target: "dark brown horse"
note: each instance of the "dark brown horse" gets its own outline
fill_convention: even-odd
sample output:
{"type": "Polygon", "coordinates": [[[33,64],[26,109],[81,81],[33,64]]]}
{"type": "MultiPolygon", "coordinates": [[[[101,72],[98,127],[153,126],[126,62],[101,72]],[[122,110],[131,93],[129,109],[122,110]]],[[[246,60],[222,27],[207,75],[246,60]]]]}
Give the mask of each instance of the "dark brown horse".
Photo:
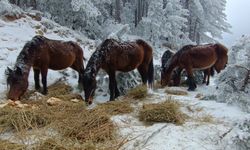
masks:
{"type": "Polygon", "coordinates": [[[6,71],[7,77],[7,83],[10,87],[7,97],[14,100],[20,99],[20,97],[24,94],[28,87],[28,78],[31,67],[33,67],[35,84],[35,89],[38,90],[40,89],[39,77],[41,72],[43,86],[42,93],[47,95],[47,75],[48,69],[59,70],[64,69],[70,67],[75,70],[79,73],[79,79],[78,81],[80,86],[82,86],[82,79],[84,70],[83,59],[84,59],[83,55],[83,51],[81,47],[77,44],[75,42],[69,41],[66,42],[48,39],[42,36],[34,36],[32,40],[26,43],[17,58],[15,65],[14,70],[12,70],[8,67],[6,71]]]}
{"type": "MultiPolygon", "coordinates": [[[[181,77],[181,73],[183,69],[181,69],[178,67],[174,69],[171,77],[170,82],[169,84],[175,86],[179,86],[180,84],[181,77]]],[[[164,52],[161,59],[162,61],[161,69],[163,70],[162,73],[163,73],[167,66],[169,62],[174,54],[174,52],[169,50],[168,50],[164,52]]],[[[212,66],[211,68],[210,68],[203,70],[204,75],[203,79],[203,83],[206,83],[206,85],[209,85],[210,74],[212,77],[214,74],[214,70],[212,66]]],[[[185,49],[195,47],[195,45],[187,45],[182,48],[185,49]]],[[[161,76],[163,76],[162,74],[161,76]]]]}
{"type": "Polygon", "coordinates": [[[174,55],[171,59],[165,66],[166,67],[162,69],[161,76],[161,82],[162,86],[167,86],[170,82],[172,71],[177,67],[180,69],[185,69],[188,75],[188,82],[189,86],[188,90],[192,90],[191,91],[195,90],[196,86],[193,76],[193,70],[204,70],[213,67],[218,73],[223,69],[224,69],[227,63],[228,59],[227,53],[228,51],[226,47],[221,44],[208,44],[206,45],[193,46],[191,45],[185,46],[180,50],[176,53],[174,55]]]}
{"type": "Polygon", "coordinates": [[[152,50],[151,46],[146,43],[145,41],[141,40],[137,40],[134,42],[126,42],[122,43],[117,41],[113,39],[107,39],[99,45],[96,50],[92,55],[88,63],[83,77],[84,83],[85,100],[88,104],[92,103],[93,98],[96,87],[96,76],[100,68],[105,70],[109,76],[110,100],[113,100],[119,96],[119,92],[117,87],[117,83],[115,77],[115,72],[118,71],[127,72],[133,70],[137,68],[141,76],[143,82],[145,85],[148,81],[149,86],[152,86],[153,80],[153,63],[152,50]]]}

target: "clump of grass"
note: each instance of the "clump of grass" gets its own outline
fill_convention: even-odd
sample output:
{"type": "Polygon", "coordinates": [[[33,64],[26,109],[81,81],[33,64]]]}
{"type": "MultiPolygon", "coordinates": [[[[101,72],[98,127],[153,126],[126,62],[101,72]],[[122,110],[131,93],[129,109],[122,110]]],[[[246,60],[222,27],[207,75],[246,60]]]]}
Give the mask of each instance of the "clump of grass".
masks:
{"type": "Polygon", "coordinates": [[[142,99],[146,97],[147,95],[147,86],[145,85],[140,85],[134,88],[129,90],[127,94],[127,96],[128,96],[134,99],[142,99]]]}
{"type": "Polygon", "coordinates": [[[72,91],[73,91],[72,87],[62,82],[56,82],[56,83],[51,85],[51,86],[48,87],[48,93],[47,97],[55,97],[60,99],[63,100],[79,99],[82,100],[81,96],[78,94],[73,94],[72,91]]]}
{"type": "Polygon", "coordinates": [[[97,109],[100,109],[110,115],[114,115],[125,114],[130,113],[134,110],[133,109],[128,101],[111,101],[113,102],[109,102],[98,105],[97,109]]]}
{"type": "Polygon", "coordinates": [[[86,110],[77,114],[65,114],[65,119],[59,120],[54,124],[55,126],[61,134],[65,137],[69,138],[74,139],[74,138],[83,142],[90,141],[98,143],[99,142],[104,142],[108,140],[113,140],[115,128],[110,118],[111,117],[104,112],[99,109],[95,109],[93,110],[86,110]]]}
{"type": "Polygon", "coordinates": [[[167,89],[164,91],[168,94],[175,95],[188,95],[188,92],[180,90],[172,89],[167,89]]]}
{"type": "Polygon", "coordinates": [[[0,140],[0,149],[3,150],[23,150],[27,147],[24,145],[23,145],[15,143],[10,142],[6,140],[0,140]]]}
{"type": "Polygon", "coordinates": [[[186,115],[181,112],[180,109],[180,104],[177,102],[170,100],[164,101],[166,102],[155,104],[144,104],[142,108],[139,113],[139,118],[141,121],[152,122],[163,122],[172,123],[180,125],[184,123],[186,116],[186,115]]]}
{"type": "Polygon", "coordinates": [[[1,132],[12,131],[18,132],[26,130],[34,129],[43,127],[47,125],[51,122],[50,118],[41,114],[39,111],[30,108],[24,109],[20,109],[7,106],[1,109],[0,110],[0,130],[1,132]]]}
{"type": "Polygon", "coordinates": [[[200,116],[195,119],[196,120],[199,122],[208,123],[214,123],[214,119],[213,116],[209,115],[210,114],[205,114],[207,115],[200,116]]]}

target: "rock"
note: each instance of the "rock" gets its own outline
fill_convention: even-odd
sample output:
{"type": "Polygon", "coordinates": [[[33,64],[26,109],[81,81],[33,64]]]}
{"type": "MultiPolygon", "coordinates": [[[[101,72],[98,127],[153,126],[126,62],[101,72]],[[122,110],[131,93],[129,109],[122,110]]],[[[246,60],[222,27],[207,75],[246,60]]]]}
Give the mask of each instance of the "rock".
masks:
{"type": "Polygon", "coordinates": [[[188,92],[179,88],[173,87],[169,87],[164,91],[168,94],[175,95],[188,95],[188,92]]]}
{"type": "Polygon", "coordinates": [[[78,99],[72,99],[69,101],[76,103],[80,102],[80,100],[78,99]]]}
{"type": "Polygon", "coordinates": [[[204,99],[205,96],[203,94],[199,93],[194,97],[200,100],[204,99]]]}
{"type": "Polygon", "coordinates": [[[47,100],[47,104],[51,106],[59,105],[62,101],[61,99],[53,97],[52,97],[47,100]]]}
{"type": "Polygon", "coordinates": [[[7,103],[2,103],[4,104],[0,104],[0,108],[3,108],[7,106],[9,104],[7,103]]]}

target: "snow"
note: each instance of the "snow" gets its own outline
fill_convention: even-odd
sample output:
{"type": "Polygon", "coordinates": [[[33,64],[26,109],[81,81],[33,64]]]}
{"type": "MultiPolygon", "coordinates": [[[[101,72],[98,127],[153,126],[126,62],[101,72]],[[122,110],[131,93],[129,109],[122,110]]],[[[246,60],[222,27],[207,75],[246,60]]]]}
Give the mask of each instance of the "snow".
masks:
{"type": "MultiPolygon", "coordinates": [[[[171,97],[171,99],[183,103],[182,110],[190,116],[194,117],[211,116],[214,121],[210,122],[202,122],[195,120],[189,120],[182,125],[176,125],[168,123],[155,123],[152,125],[146,125],[138,120],[136,114],[118,115],[111,118],[118,126],[121,139],[126,138],[129,140],[122,148],[128,150],[140,149],[153,150],[181,150],[185,149],[190,150],[204,150],[227,149],[236,149],[237,147],[234,142],[235,138],[242,140],[248,138],[249,132],[242,129],[241,124],[250,117],[250,114],[242,111],[240,107],[229,105],[225,103],[221,103],[214,100],[201,100],[195,98],[197,94],[201,94],[205,95],[209,94],[213,94],[217,92],[215,85],[212,80],[209,86],[200,85],[195,92],[188,92],[188,96],[176,96],[164,94],[164,89],[150,91],[151,96],[147,98],[144,101],[134,105],[135,108],[140,108],[145,103],[157,103],[162,102],[171,97]],[[198,112],[191,112],[187,110],[187,106],[201,110],[198,112]]],[[[7,89],[6,80],[4,73],[7,66],[13,67],[17,57],[26,42],[32,39],[32,37],[36,35],[37,26],[48,29],[44,35],[48,38],[62,40],[71,40],[76,41],[80,39],[79,45],[84,49],[84,56],[89,59],[95,48],[95,41],[88,40],[85,36],[70,30],[44,18],[39,22],[27,17],[11,22],[6,22],[0,19],[0,96],[1,100],[7,99],[5,95],[7,89]],[[46,24],[52,27],[50,29],[46,24]]],[[[69,68],[64,71],[70,76],[65,77],[67,82],[73,87],[77,87],[77,79],[73,77],[77,74],[69,68]]],[[[63,77],[61,72],[49,70],[48,77],[48,85],[63,77]]],[[[95,103],[107,102],[109,95],[101,96],[97,94],[95,103]]],[[[29,89],[34,89],[33,73],[31,72],[29,78],[29,89]]],[[[156,64],[160,64],[160,60],[155,60],[156,64]]],[[[177,88],[177,89],[186,90],[186,87],[177,88]]],[[[95,107],[95,105],[91,105],[89,109],[95,107]]]]}
{"type": "MultiPolygon", "coordinates": [[[[200,93],[205,94],[211,92],[215,85],[205,86],[201,85],[203,86],[199,86],[195,92],[188,92],[188,96],[171,96],[164,93],[164,90],[154,90],[152,98],[148,98],[144,103],[157,103],[165,101],[169,96],[173,100],[179,101],[184,104],[183,111],[190,116],[197,117],[208,116],[206,115],[212,116],[214,122],[201,122],[193,120],[188,120],[185,124],[181,125],[177,125],[166,123],[155,123],[151,126],[147,126],[138,120],[137,116],[126,115],[116,116],[112,118],[114,122],[118,124],[122,138],[128,138],[128,143],[123,146],[123,149],[130,150],[134,149],[165,150],[173,150],[171,149],[181,150],[185,149],[190,150],[204,150],[225,149],[228,143],[230,143],[230,138],[225,142],[223,135],[229,131],[236,132],[235,123],[239,122],[245,118],[250,117],[250,114],[241,111],[239,107],[230,106],[224,103],[219,103],[213,100],[208,101],[200,100],[194,97],[200,93]],[[185,109],[186,106],[190,106],[194,109],[198,108],[202,111],[193,113],[186,110],[185,109]]],[[[136,107],[142,106],[142,101],[136,107]]],[[[176,89],[182,90],[186,88],[178,88],[174,88],[176,89]]]]}

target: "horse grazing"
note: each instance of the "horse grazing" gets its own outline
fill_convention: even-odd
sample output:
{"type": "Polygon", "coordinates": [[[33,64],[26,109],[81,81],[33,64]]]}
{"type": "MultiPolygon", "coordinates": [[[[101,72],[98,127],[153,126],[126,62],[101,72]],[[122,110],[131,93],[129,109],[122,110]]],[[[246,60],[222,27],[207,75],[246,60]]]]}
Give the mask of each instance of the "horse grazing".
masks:
{"type": "MultiPolygon", "coordinates": [[[[198,46],[190,45],[184,46],[184,47],[172,56],[171,60],[169,60],[162,70],[161,75],[161,82],[162,86],[167,86],[170,82],[172,72],[177,66],[180,70],[184,69],[186,70],[188,77],[188,82],[189,86],[188,90],[192,90],[191,91],[195,90],[196,86],[193,76],[193,70],[203,70],[211,68],[211,67],[215,69],[218,74],[222,69],[224,69],[225,68],[228,60],[228,54],[227,56],[228,49],[224,46],[221,44],[216,43],[218,44],[196,45],[198,46]]],[[[180,72],[182,71],[178,72],[177,76],[180,77],[179,73],[182,73],[180,72]]],[[[210,72],[212,71],[207,71],[210,72]]]]}
{"type": "MultiPolygon", "coordinates": [[[[179,86],[180,84],[181,77],[181,73],[183,69],[181,69],[178,67],[173,70],[173,74],[171,76],[170,83],[168,84],[175,86],[179,86]]],[[[167,65],[171,59],[174,54],[174,52],[169,50],[168,50],[164,52],[161,59],[162,63],[161,67],[162,71],[163,69],[162,74],[165,70],[167,65]]],[[[203,79],[203,83],[206,83],[208,86],[209,84],[210,75],[214,76],[214,70],[212,66],[211,68],[210,68],[203,70],[204,75],[203,79]]],[[[187,45],[183,48],[185,49],[193,47],[195,47],[195,45],[187,45]]],[[[163,75],[164,74],[160,75],[163,76],[163,75]]]]}
{"type": "Polygon", "coordinates": [[[67,41],[67,42],[55,40],[48,39],[42,36],[34,36],[32,40],[26,43],[17,58],[15,65],[14,70],[11,70],[8,66],[6,71],[7,79],[7,83],[10,87],[7,97],[13,100],[18,100],[24,94],[28,87],[28,78],[31,67],[33,67],[35,84],[35,89],[38,90],[40,89],[39,77],[41,72],[43,88],[42,90],[42,94],[47,94],[47,75],[48,69],[57,70],[66,69],[64,68],[70,67],[75,70],[79,73],[79,78],[78,82],[80,86],[83,86],[82,81],[83,74],[84,70],[83,60],[84,60],[82,48],[76,43],[71,41],[67,41]]]}
{"type": "Polygon", "coordinates": [[[85,100],[88,104],[92,103],[93,98],[96,87],[96,76],[100,68],[106,71],[109,76],[109,80],[110,100],[113,100],[119,96],[119,91],[117,87],[117,83],[115,77],[115,72],[118,71],[127,72],[133,70],[137,68],[141,76],[143,82],[145,85],[148,81],[149,86],[152,86],[153,82],[153,76],[154,72],[153,63],[152,50],[151,46],[142,40],[137,40],[134,42],[119,42],[113,39],[107,39],[101,43],[97,48],[95,52],[94,52],[89,60],[85,70],[83,79],[85,96],[85,100]]]}

